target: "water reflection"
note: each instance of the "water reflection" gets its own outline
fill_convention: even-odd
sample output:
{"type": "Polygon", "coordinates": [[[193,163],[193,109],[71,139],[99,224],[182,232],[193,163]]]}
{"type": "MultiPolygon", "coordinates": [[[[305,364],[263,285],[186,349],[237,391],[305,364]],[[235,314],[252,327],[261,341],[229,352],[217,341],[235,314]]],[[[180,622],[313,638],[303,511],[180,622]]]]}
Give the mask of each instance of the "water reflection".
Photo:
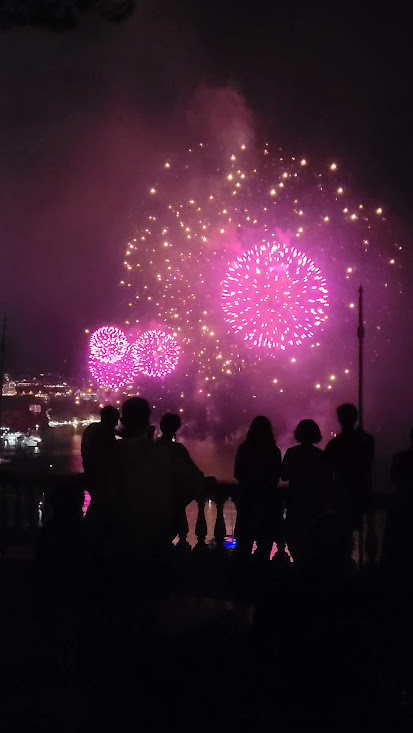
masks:
{"type": "Polygon", "coordinates": [[[9,440],[4,435],[0,441],[0,448],[1,462],[7,464],[9,468],[19,471],[26,471],[54,473],[71,473],[82,471],[81,448],[81,433],[71,427],[67,429],[60,428],[52,429],[48,428],[42,432],[41,439],[28,441],[16,440],[9,440]]]}
{"type": "Polygon", "coordinates": [[[221,443],[215,442],[211,437],[204,440],[184,438],[182,442],[188,450],[193,460],[204,473],[207,477],[213,475],[218,479],[224,481],[233,481],[234,477],[233,473],[236,450],[238,445],[229,444],[225,442],[221,443]]]}
{"type": "MultiPolygon", "coordinates": [[[[71,424],[58,427],[48,428],[42,432],[41,441],[28,445],[0,441],[1,456],[16,469],[42,471],[57,473],[79,472],[83,471],[81,456],[81,443],[83,430],[80,426],[75,429],[71,424]]],[[[214,442],[210,437],[204,440],[194,439],[182,440],[196,463],[206,476],[215,476],[221,480],[229,481],[233,480],[233,469],[236,447],[225,443],[221,444],[214,442]]]]}
{"type": "MultiPolygon", "coordinates": [[[[187,542],[192,548],[197,544],[197,539],[195,531],[198,512],[198,508],[197,504],[194,500],[186,509],[188,524],[188,529],[187,542]]],[[[217,513],[215,504],[208,500],[205,505],[205,516],[207,527],[206,544],[212,542],[214,538],[214,531],[217,513]]],[[[226,532],[227,536],[234,536],[234,530],[236,518],[236,510],[235,505],[232,500],[228,500],[225,504],[223,513],[226,527],[226,532]]]]}

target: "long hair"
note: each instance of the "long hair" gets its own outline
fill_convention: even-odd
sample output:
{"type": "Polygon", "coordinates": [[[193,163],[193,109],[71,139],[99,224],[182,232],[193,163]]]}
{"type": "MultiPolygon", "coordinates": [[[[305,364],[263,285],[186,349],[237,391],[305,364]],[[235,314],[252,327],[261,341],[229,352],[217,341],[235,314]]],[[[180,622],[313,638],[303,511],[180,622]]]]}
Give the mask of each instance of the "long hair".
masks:
{"type": "Polygon", "coordinates": [[[276,444],[274,438],[272,426],[270,420],[264,416],[256,416],[252,421],[246,437],[246,441],[257,449],[269,449],[274,448],[276,444]]]}

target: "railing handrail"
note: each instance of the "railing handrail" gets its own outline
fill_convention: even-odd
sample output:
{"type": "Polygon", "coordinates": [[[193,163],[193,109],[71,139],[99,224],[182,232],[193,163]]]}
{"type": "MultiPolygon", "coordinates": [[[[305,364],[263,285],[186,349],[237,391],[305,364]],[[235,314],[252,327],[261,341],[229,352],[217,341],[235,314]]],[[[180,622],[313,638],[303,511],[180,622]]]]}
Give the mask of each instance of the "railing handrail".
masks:
{"type": "MultiPolygon", "coordinates": [[[[67,481],[73,482],[76,478],[80,481],[85,479],[85,473],[80,471],[51,472],[36,469],[24,470],[4,465],[0,467],[0,487],[3,482],[3,478],[11,482],[27,480],[31,482],[43,481],[49,484],[56,484],[67,481]]],[[[235,480],[227,480],[217,479],[208,475],[205,479],[205,489],[202,496],[206,499],[211,498],[217,493],[222,498],[225,488],[228,492],[227,497],[235,498],[238,488],[238,482],[235,480]]],[[[373,491],[368,499],[368,504],[370,504],[375,508],[385,507],[393,503],[394,499],[397,495],[395,491],[391,492],[373,491]]],[[[277,489],[288,491],[285,483],[281,482],[277,489]]]]}
{"type": "MultiPolygon", "coordinates": [[[[43,523],[48,524],[54,515],[53,500],[54,491],[60,488],[79,491],[87,490],[86,475],[82,472],[57,472],[17,470],[13,468],[3,466],[0,470],[0,553],[14,541],[33,536],[39,528],[40,504],[42,500],[41,513],[43,523]]],[[[224,508],[228,499],[232,499],[236,507],[238,503],[238,485],[236,481],[220,481],[212,477],[206,477],[203,491],[197,499],[198,509],[195,530],[198,550],[209,547],[206,543],[207,535],[207,526],[205,512],[207,501],[213,501],[216,507],[216,518],[212,533],[215,538],[217,548],[222,548],[227,534],[224,513],[224,508]]],[[[394,502],[396,494],[375,493],[371,494],[364,513],[371,518],[378,509],[387,510],[394,502]]],[[[280,499],[285,501],[287,488],[280,486],[280,499]]],[[[186,545],[187,535],[179,534],[182,545],[186,545]]]]}

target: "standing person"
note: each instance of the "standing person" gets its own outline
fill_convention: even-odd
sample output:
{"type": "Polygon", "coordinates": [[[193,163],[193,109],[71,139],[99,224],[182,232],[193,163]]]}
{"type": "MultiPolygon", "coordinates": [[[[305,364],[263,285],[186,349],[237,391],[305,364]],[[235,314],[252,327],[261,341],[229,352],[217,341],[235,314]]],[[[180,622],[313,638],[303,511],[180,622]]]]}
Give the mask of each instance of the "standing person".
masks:
{"type": "Polygon", "coordinates": [[[112,478],[112,467],[113,457],[116,441],[116,430],[119,420],[119,411],[110,404],[101,409],[99,423],[92,423],[86,427],[82,437],[81,451],[86,487],[91,497],[85,520],[85,530],[91,548],[100,553],[112,533],[113,519],[113,502],[112,495],[114,488],[114,482],[112,478]]]}
{"type": "Polygon", "coordinates": [[[374,437],[360,428],[355,428],[358,417],[357,408],[352,404],[346,403],[337,407],[337,415],[342,431],[327,444],[325,454],[330,464],[334,474],[334,492],[338,510],[342,515],[351,530],[361,530],[367,497],[371,494],[372,485],[372,466],[375,448],[374,437]]]}
{"type": "Polygon", "coordinates": [[[176,433],[181,427],[181,420],[178,414],[171,413],[167,413],[160,419],[160,427],[162,435],[156,440],[156,444],[160,447],[164,447],[168,450],[172,450],[174,454],[179,455],[181,459],[194,466],[195,465],[187,449],[183,444],[176,441],[176,433]]]}
{"type": "Polygon", "coordinates": [[[310,419],[305,419],[298,424],[294,432],[294,437],[298,444],[288,449],[283,460],[281,474],[282,479],[289,482],[287,499],[286,536],[288,547],[295,563],[303,563],[310,533],[315,520],[330,508],[332,475],[324,453],[314,445],[320,442],[322,438],[318,424],[310,419]]]}
{"type": "Polygon", "coordinates": [[[116,440],[107,467],[107,486],[105,512],[99,512],[94,522],[93,513],[88,526],[91,550],[98,563],[100,583],[108,595],[120,603],[136,599],[149,624],[154,622],[159,604],[168,594],[173,580],[173,566],[171,554],[173,531],[176,526],[177,516],[192,499],[197,498],[202,489],[198,470],[183,461],[172,451],[161,450],[152,439],[152,431],[149,423],[150,409],[148,401],[137,396],[123,402],[121,415],[122,439],[116,440]]]}
{"type": "Polygon", "coordinates": [[[257,416],[252,421],[246,439],[239,447],[235,458],[234,476],[239,485],[239,492],[237,504],[237,517],[236,528],[237,550],[239,556],[248,557],[251,553],[254,539],[257,543],[257,553],[263,558],[269,558],[273,542],[281,528],[281,504],[277,491],[280,476],[281,464],[281,453],[275,441],[271,424],[268,418],[264,416],[257,416]]]}
{"type": "Polygon", "coordinates": [[[160,423],[161,437],[158,438],[156,442],[159,444],[169,444],[176,441],[176,434],[181,427],[181,420],[178,414],[171,413],[167,413],[161,418],[160,423]]]}
{"type": "Polygon", "coordinates": [[[126,554],[138,560],[157,563],[164,553],[167,554],[174,536],[173,531],[176,526],[177,518],[191,500],[197,498],[202,488],[202,474],[194,464],[182,460],[176,451],[165,450],[148,438],[150,410],[148,402],[141,398],[135,397],[127,400],[122,407],[123,440],[117,442],[115,448],[115,471],[117,494],[115,498],[115,509],[119,523],[119,535],[126,554]]]}
{"type": "Polygon", "coordinates": [[[119,420],[119,412],[114,406],[108,405],[100,409],[100,423],[92,423],[85,428],[82,438],[81,447],[82,462],[88,489],[92,497],[99,491],[100,482],[105,471],[105,464],[109,457],[115,443],[116,435],[116,430],[119,420]]]}
{"type": "MultiPolygon", "coordinates": [[[[199,479],[203,480],[203,474],[197,467],[185,446],[176,441],[176,434],[181,426],[181,420],[178,414],[171,413],[167,413],[161,418],[160,425],[162,435],[157,439],[156,444],[161,451],[171,452],[177,458],[185,463],[195,472],[199,472],[199,479]]],[[[185,508],[177,519],[176,532],[179,536],[180,540],[179,546],[182,548],[188,533],[188,524],[185,508]]]]}

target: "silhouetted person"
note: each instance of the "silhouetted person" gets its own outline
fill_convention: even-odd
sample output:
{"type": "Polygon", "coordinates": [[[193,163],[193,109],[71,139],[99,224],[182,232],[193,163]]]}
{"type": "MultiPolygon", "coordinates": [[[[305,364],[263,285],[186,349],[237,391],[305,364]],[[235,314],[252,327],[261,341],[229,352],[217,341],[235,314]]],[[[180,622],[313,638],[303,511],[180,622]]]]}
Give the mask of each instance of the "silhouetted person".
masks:
{"type": "Polygon", "coordinates": [[[74,599],[80,586],[85,568],[85,548],[83,530],[83,516],[84,490],[83,485],[78,476],[72,476],[56,486],[47,496],[46,500],[51,510],[48,519],[40,530],[36,546],[41,592],[46,594],[50,598],[61,598],[74,599]]]}
{"type": "Polygon", "coordinates": [[[371,472],[375,446],[373,436],[359,428],[355,428],[358,417],[358,411],[354,405],[346,403],[337,407],[337,415],[342,431],[328,443],[325,449],[325,454],[330,464],[334,474],[334,491],[337,509],[353,529],[361,529],[363,518],[363,513],[366,505],[366,501],[371,492],[372,484],[372,477],[371,472]]]}
{"type": "Polygon", "coordinates": [[[413,560],[413,428],[410,434],[410,445],[409,449],[395,454],[393,458],[390,473],[392,482],[396,490],[396,494],[388,511],[385,532],[380,560],[382,567],[401,577],[405,574],[409,585],[413,560]]]}
{"type": "Polygon", "coordinates": [[[181,420],[178,414],[171,413],[167,413],[160,419],[160,427],[162,435],[157,439],[156,444],[160,447],[164,447],[171,450],[183,460],[186,460],[190,465],[195,465],[188,451],[185,446],[176,440],[176,434],[181,426],[181,420]]]}
{"type": "Polygon", "coordinates": [[[124,403],[122,409],[123,439],[115,444],[115,489],[114,498],[119,524],[121,546],[127,555],[134,556],[139,560],[157,561],[169,552],[177,519],[182,514],[186,505],[200,493],[202,486],[202,475],[192,462],[183,461],[177,451],[165,449],[148,439],[150,409],[147,401],[135,396],[124,403]]]}
{"type": "Polygon", "coordinates": [[[160,443],[165,442],[169,443],[175,440],[177,431],[181,428],[181,420],[178,414],[171,413],[167,413],[160,419],[160,427],[162,435],[157,442],[160,443]]]}
{"type": "Polygon", "coordinates": [[[116,441],[116,428],[119,421],[119,411],[110,404],[101,409],[101,419],[99,423],[92,423],[86,427],[82,437],[81,451],[84,470],[85,486],[90,493],[91,499],[87,512],[85,532],[93,547],[102,549],[108,542],[112,532],[113,519],[112,502],[113,481],[111,473],[113,462],[113,453],[116,441]]]}
{"type": "MultiPolygon", "coordinates": [[[[175,458],[188,464],[194,472],[199,471],[199,477],[202,481],[203,476],[202,472],[197,468],[185,446],[176,441],[176,433],[181,427],[181,420],[178,414],[171,413],[167,413],[160,419],[160,427],[162,434],[156,441],[156,445],[163,451],[172,451],[175,458]]],[[[179,535],[181,542],[185,541],[188,531],[188,524],[185,509],[181,517],[178,518],[175,535],[179,535]]]]}
{"type": "Polygon", "coordinates": [[[119,411],[111,405],[107,405],[100,410],[100,423],[92,423],[86,427],[82,437],[81,451],[83,466],[86,478],[91,487],[89,489],[92,496],[96,486],[96,475],[98,478],[102,470],[102,465],[112,450],[115,442],[116,430],[119,420],[119,411]]]}
{"type": "Polygon", "coordinates": [[[289,482],[287,499],[286,536],[289,549],[296,563],[302,563],[304,559],[310,531],[315,520],[329,509],[331,504],[331,486],[332,480],[331,471],[323,451],[315,446],[322,438],[319,427],[316,422],[307,418],[299,423],[294,433],[294,439],[300,444],[287,450],[283,460],[281,473],[282,479],[289,482]]]}
{"type": "Polygon", "coordinates": [[[248,557],[251,553],[254,539],[257,543],[257,552],[263,558],[269,558],[273,542],[279,535],[281,527],[281,502],[277,489],[279,481],[281,466],[281,453],[275,441],[271,424],[268,418],[263,416],[257,416],[252,421],[245,441],[239,447],[235,458],[234,476],[239,485],[237,505],[236,537],[237,543],[237,554],[242,557],[248,557]]]}

